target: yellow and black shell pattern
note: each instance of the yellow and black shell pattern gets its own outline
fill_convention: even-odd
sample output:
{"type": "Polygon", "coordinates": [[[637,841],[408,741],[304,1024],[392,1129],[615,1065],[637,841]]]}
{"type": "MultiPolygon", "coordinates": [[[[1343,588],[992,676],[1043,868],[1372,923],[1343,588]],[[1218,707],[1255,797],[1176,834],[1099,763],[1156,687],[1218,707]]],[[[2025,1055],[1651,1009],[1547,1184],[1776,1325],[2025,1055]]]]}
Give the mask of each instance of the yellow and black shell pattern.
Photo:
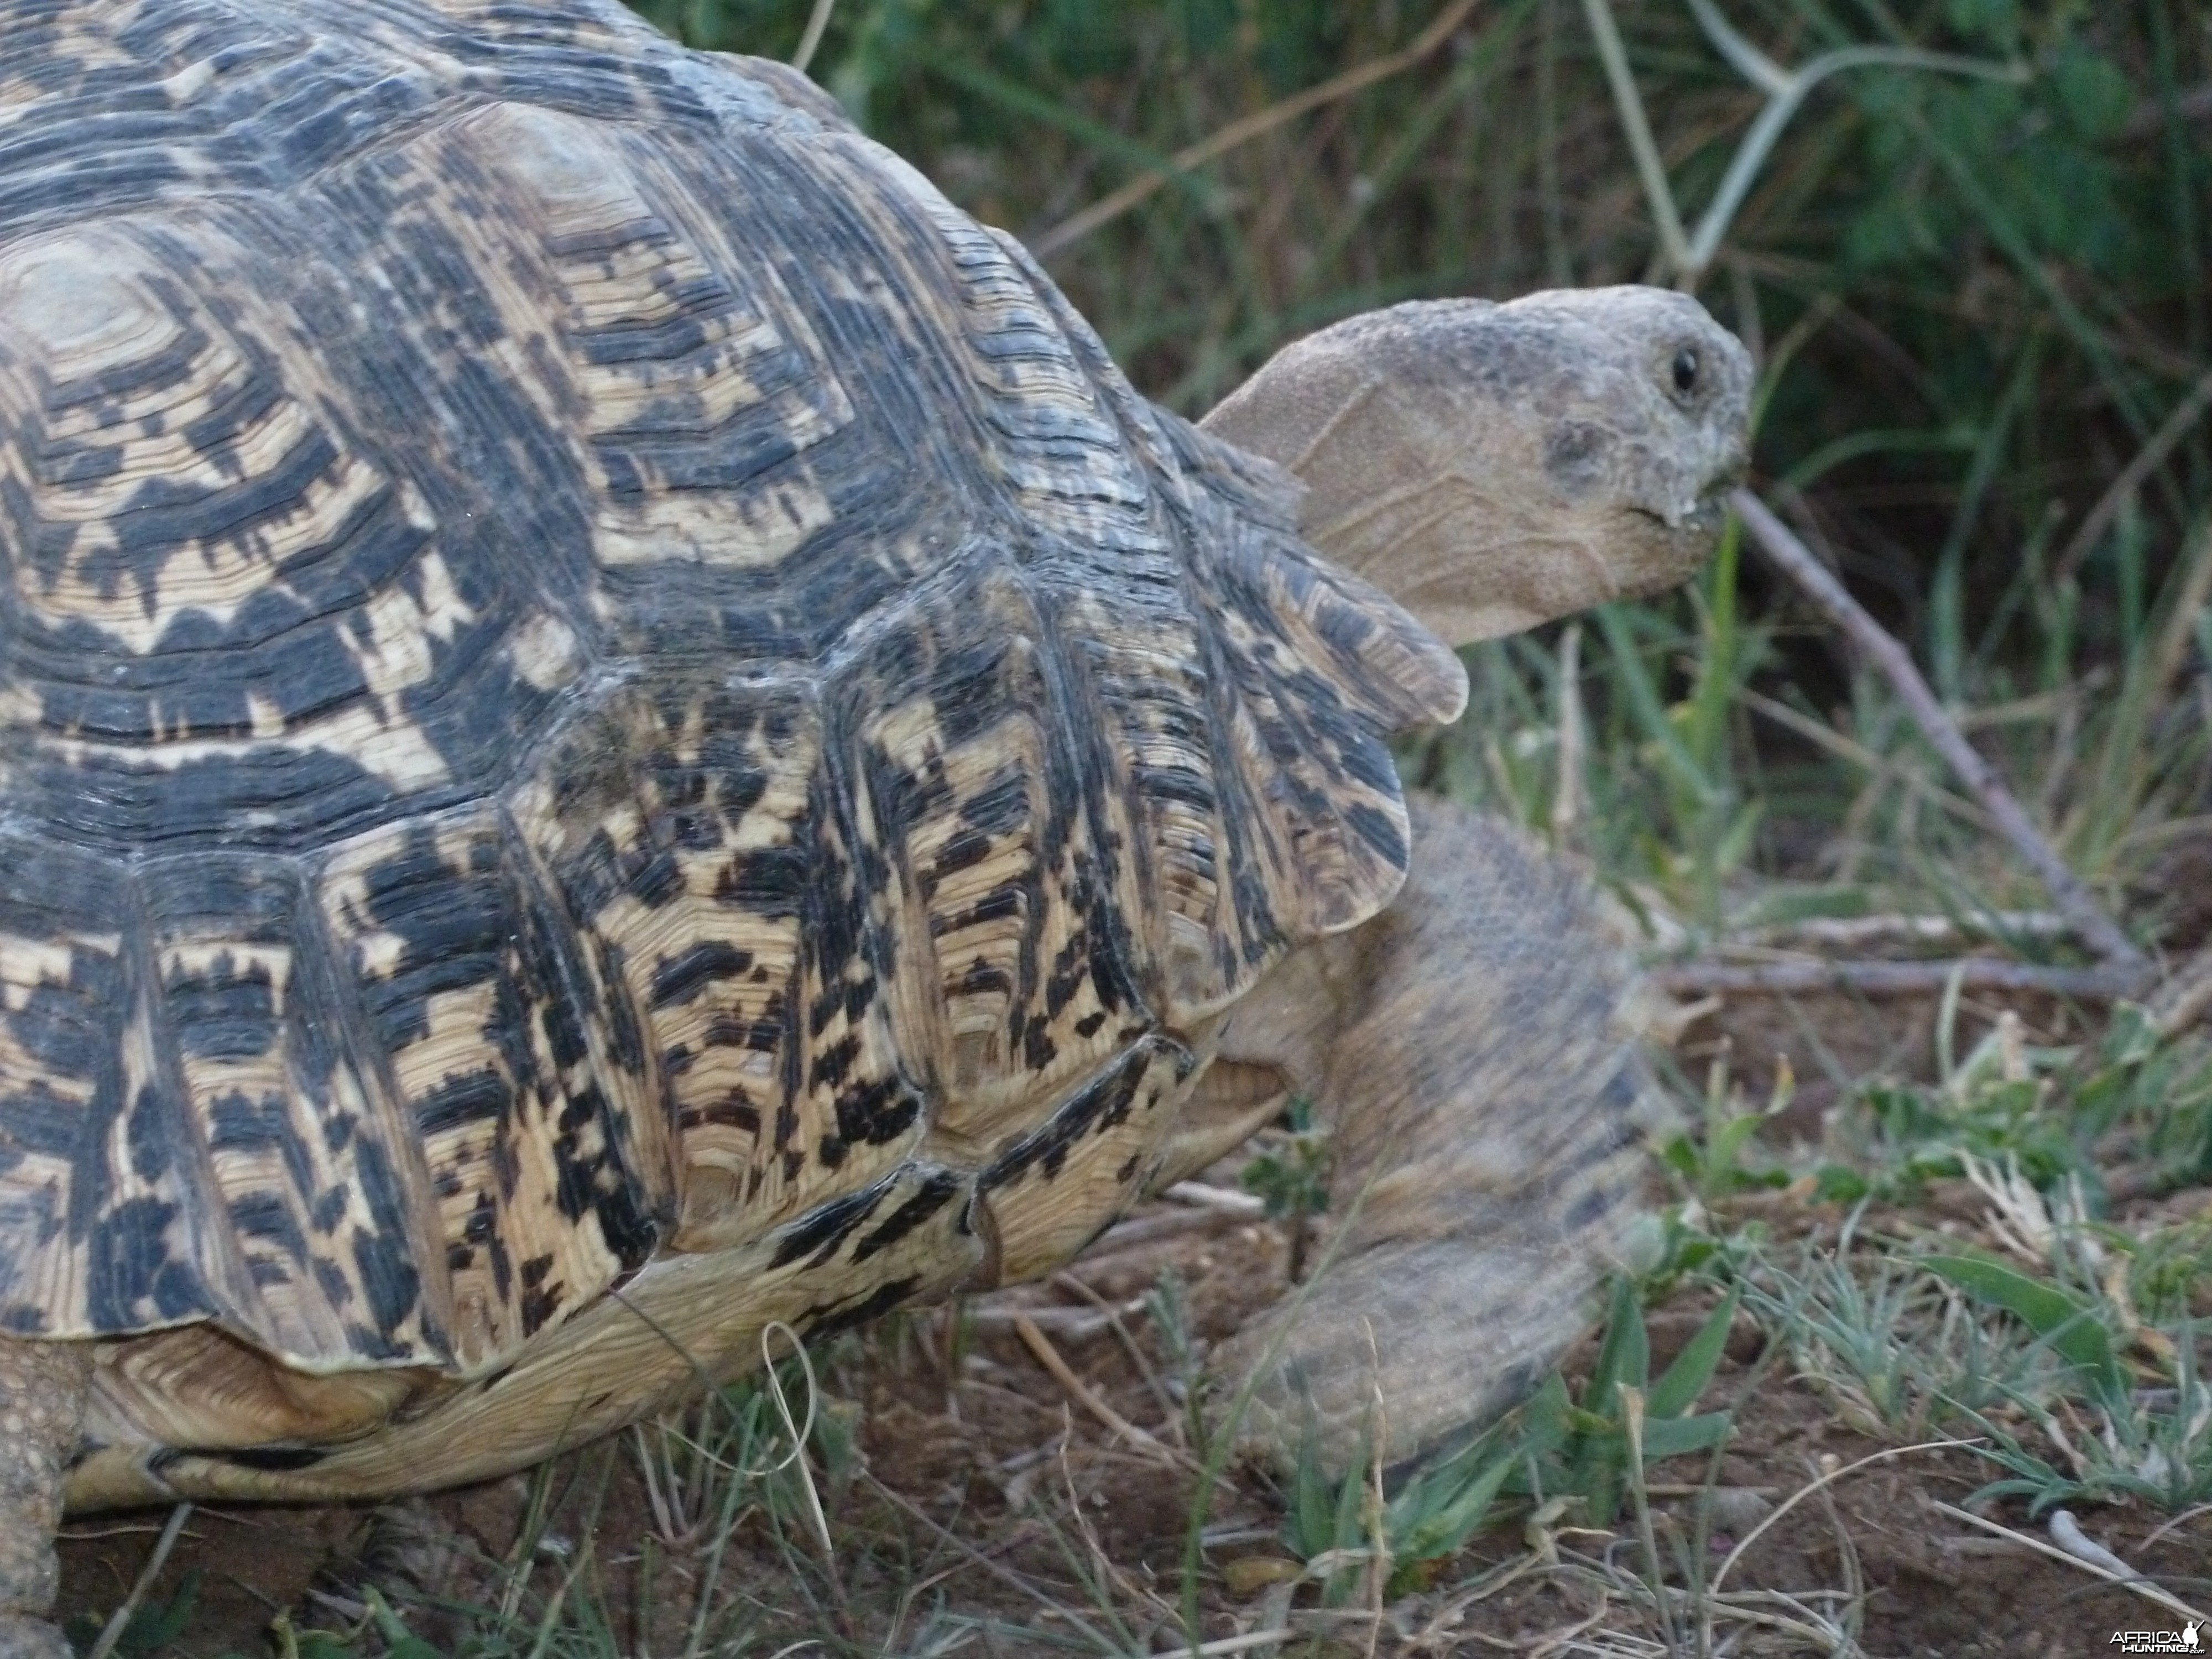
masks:
{"type": "MultiPolygon", "coordinates": [[[[867,1216],[879,1251],[937,1211],[963,1227],[1007,1184],[1049,1181],[1146,1095],[1171,1104],[1203,1058],[1194,1034],[1291,945],[1375,913],[1401,879],[1407,821],[1382,735],[1457,710],[1458,664],[1403,613],[1298,542],[1290,482],[1144,403],[1018,244],[976,225],[787,70],[676,49],[607,0],[0,0],[0,1331],[67,1340],[207,1324],[303,1371],[487,1376],[651,1259],[787,1237],[780,1261],[867,1216]]],[[[1071,1249],[1145,1181],[1146,1141],[1126,1138],[1063,1231],[1071,1249]]]]}

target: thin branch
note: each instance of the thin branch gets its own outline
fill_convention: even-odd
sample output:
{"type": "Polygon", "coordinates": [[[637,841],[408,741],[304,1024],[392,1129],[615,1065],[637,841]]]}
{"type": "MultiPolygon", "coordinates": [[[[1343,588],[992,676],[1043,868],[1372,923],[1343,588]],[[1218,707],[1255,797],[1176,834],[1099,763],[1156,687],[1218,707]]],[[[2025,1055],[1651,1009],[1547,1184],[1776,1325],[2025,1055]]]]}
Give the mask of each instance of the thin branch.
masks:
{"type": "Polygon", "coordinates": [[[1866,772],[1874,786],[1893,782],[1904,791],[1984,831],[1996,829],[1988,814],[1977,804],[1942,787],[1893,759],[1866,748],[1829,726],[1776,701],[1745,688],[1738,690],[1737,700],[1751,712],[1765,715],[1866,772]]]}
{"type": "Polygon", "coordinates": [[[1782,995],[1847,990],[1871,996],[1941,994],[1955,981],[1964,989],[2037,993],[2100,1001],[2124,997],[2141,989],[2141,974],[2110,966],[2087,969],[2051,967],[1984,957],[1946,961],[1794,961],[1747,964],[1696,960],[1657,965],[1646,971],[1648,978],[1666,992],[1683,995],[1730,994],[1782,995]]]}
{"type": "Polygon", "coordinates": [[[2201,947],[2169,975],[2148,1003],[2147,1010],[2156,1029],[2170,1036],[2197,1021],[2212,1007],[2212,944],[2201,947]]]}
{"type": "Polygon", "coordinates": [[[1041,1305],[1034,1303],[1012,1307],[992,1305],[987,1298],[976,1297],[970,1302],[966,1313],[974,1328],[980,1330],[1012,1330],[1024,1322],[1034,1325],[1040,1332],[1057,1335],[1072,1341],[1085,1341],[1108,1330],[1116,1317],[1141,1311],[1143,1297],[1097,1308],[1064,1304],[1041,1305]]]}
{"type": "Polygon", "coordinates": [[[1709,41],[1738,75],[1770,99],[1778,100],[1793,94],[1796,76],[1754,46],[1730,25],[1711,0],[1688,0],[1689,7],[1709,41]]]}
{"type": "Polygon", "coordinates": [[[1252,1220],[1266,1214],[1266,1202],[1255,1194],[1219,1187],[1193,1180],[1187,1180],[1171,1184],[1160,1194],[1162,1199],[1241,1219],[1252,1220]]]}
{"type": "Polygon", "coordinates": [[[194,1506],[188,1502],[177,1504],[173,1510],[152,1551],[123,1602],[114,1610],[90,1650],[88,1659],[109,1659],[129,1626],[131,1618],[151,1588],[172,1552],[194,1506]]]}
{"type": "Polygon", "coordinates": [[[2141,1540],[2139,1547],[2145,1551],[2154,1548],[2165,1536],[2193,1520],[2212,1514],[2212,1502],[2197,1505],[2170,1518],[2141,1540]]]}
{"type": "Polygon", "coordinates": [[[1850,948],[1893,943],[1932,945],[1954,945],[1968,939],[2062,938],[2073,931],[2065,918],[2046,912],[1992,911],[1963,915],[1881,914],[1847,917],[1814,917],[1733,933],[1729,942],[1780,948],[1814,946],[1850,948]]]}
{"type": "Polygon", "coordinates": [[[2051,580],[2056,582],[2073,576],[2122,510],[2181,442],[2212,404],[2212,372],[2208,372],[2197,381],[2189,392],[2094,505],[2053,565],[2051,580]]]}
{"type": "Polygon", "coordinates": [[[822,1558],[823,1566],[841,1612],[847,1603],[847,1595],[836,1557],[835,1544],[806,1454],[806,1443],[813,1431],[820,1398],[811,1358],[796,1330],[779,1320],[772,1320],[760,1331],[759,1344],[764,1377],[784,1428],[792,1439],[793,1451],[776,1468],[795,1466],[822,1558]],[[802,1429],[795,1420],[774,1361],[771,1340],[778,1331],[789,1341],[802,1368],[807,1391],[806,1425],[802,1429]]]}
{"type": "Polygon", "coordinates": [[[1899,47],[1865,46],[1841,48],[1819,56],[1790,76],[1786,88],[1772,96],[1747,131],[1719,186],[1702,217],[1686,252],[1683,276],[1690,283],[1700,279],[1713,260],[1774,146],[1807,96],[1826,78],[1844,70],[1869,67],[1887,67],[1965,75],[1982,78],[2017,81],[2026,77],[2010,68],[1949,55],[1899,47]]]}
{"type": "Polygon", "coordinates": [[[2183,574],[2178,594],[2153,647],[2149,672],[2143,684],[2147,719],[2154,721],[2167,706],[2170,690],[2192,647],[2207,600],[2212,599],[2212,514],[2200,518],[2186,534],[2179,561],[2183,574]]]}
{"type": "Polygon", "coordinates": [[[2176,1598],[2159,1586],[2135,1577],[2119,1576],[2100,1563],[2087,1559],[2030,1535],[1943,1502],[1929,1499],[1929,1507],[1945,1515],[2019,1544],[2142,1596],[2187,1618],[2204,1619],[2204,1614],[2176,1598]]]}
{"type": "MultiPolygon", "coordinates": [[[[1778,1507],[1770,1512],[1737,1541],[1706,1586],[1708,1601],[1717,1600],[1727,1576],[1757,1540],[1805,1498],[1841,1478],[1875,1463],[1920,1452],[1971,1446],[1977,1443],[1968,1439],[1944,1439],[1885,1449],[1825,1473],[1814,1481],[1796,1490],[1778,1507]]],[[[1710,1651],[1710,1641],[1700,1638],[1699,1651],[1710,1651]]]]}
{"type": "MultiPolygon", "coordinates": [[[[938,1536],[939,1541],[1014,1590],[1018,1595],[1032,1600],[1052,1613],[1072,1630],[1091,1634],[1090,1626],[1073,1609],[1060,1603],[1030,1581],[1017,1574],[940,1523],[916,1504],[887,1484],[863,1464],[859,1470],[860,1477],[882,1498],[938,1536]]],[[[993,1545],[995,1551],[1013,1540],[1008,1538],[993,1545]]]]}
{"type": "Polygon", "coordinates": [[[1173,179],[1315,109],[1356,94],[1422,62],[1444,44],[1473,12],[1479,0],[1455,0],[1413,43],[1398,52],[1378,58],[1226,125],[1206,138],[1173,155],[1170,168],[1148,171],[1031,240],[1030,252],[1040,260],[1048,259],[1142,203],[1173,179]]]}
{"type": "Polygon", "coordinates": [[[1113,1433],[1125,1438],[1139,1449],[1155,1454],[1171,1463],[1181,1462],[1174,1450],[1147,1431],[1121,1416],[1071,1369],[1031,1317],[1018,1315],[1012,1322],[1015,1332],[1034,1356],[1072,1399],[1113,1433]]]}
{"type": "Polygon", "coordinates": [[[1902,645],[1881,627],[1791,531],[1755,495],[1739,488],[1730,501],[1764,552],[1833,619],[1889,679],[1931,745],[1980,799],[2014,849],[2036,872],[2077,933],[2116,972],[2132,975],[2137,984],[2150,972],[2148,959],[2100,907],[2086,886],[2038,831],[2016,799],[1945,711],[1902,645]]]}

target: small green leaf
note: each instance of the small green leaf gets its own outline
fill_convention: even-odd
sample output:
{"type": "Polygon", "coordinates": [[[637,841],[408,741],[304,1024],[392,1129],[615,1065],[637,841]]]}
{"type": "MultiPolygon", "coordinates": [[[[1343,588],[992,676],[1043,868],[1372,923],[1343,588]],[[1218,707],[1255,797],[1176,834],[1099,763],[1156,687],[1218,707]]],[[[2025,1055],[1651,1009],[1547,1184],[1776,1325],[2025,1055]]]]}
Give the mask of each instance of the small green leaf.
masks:
{"type": "Polygon", "coordinates": [[[1363,1435],[1360,1457],[1347,1469],[1339,1491],[1329,1546],[1337,1548],[1354,1547],[1364,1541],[1361,1512],[1367,1496],[1365,1475],[1369,1454],[1366,1440],[1363,1435]]]}
{"type": "Polygon", "coordinates": [[[1647,1381],[1649,1357],[1648,1337],[1634,1289],[1626,1277],[1615,1279],[1606,1334],[1583,1401],[1585,1407],[1609,1417],[1615,1412],[1615,1390],[1621,1382],[1641,1389],[1647,1381]]]}
{"type": "Polygon", "coordinates": [[[1692,1407],[1713,1375],[1724,1352],[1728,1334],[1741,1297],[1741,1286],[1733,1289],[1715,1310],[1651,1389],[1646,1407],[1650,1420],[1677,1418],[1692,1407]]]}
{"type": "Polygon", "coordinates": [[[1510,1449],[1495,1458],[1446,1504],[1421,1517],[1393,1540],[1393,1554],[1416,1562],[1452,1555],[1482,1523],[1518,1458],[1518,1449],[1510,1449]]]}
{"type": "Polygon", "coordinates": [[[1869,1194],[1873,1188],[1863,1176],[1844,1165],[1831,1164],[1820,1166],[1814,1176],[1814,1197],[1817,1201],[1826,1203],[1854,1204],[1869,1194]]]}
{"type": "Polygon", "coordinates": [[[1296,1465],[1287,1541],[1302,1559],[1318,1554],[1334,1544],[1331,1494],[1322,1468],[1317,1433],[1310,1430],[1302,1441],[1296,1465]]]}
{"type": "Polygon", "coordinates": [[[2087,1371],[2107,1399],[2124,1400],[2129,1386],[2106,1333],[2087,1304],[2054,1285],[2027,1277],[1996,1261],[1977,1257],[1937,1255],[1926,1258],[1923,1265],[1934,1273],[1980,1299],[2013,1313],[2069,1363],[2087,1371]]]}
{"type": "Polygon", "coordinates": [[[1724,1412],[1691,1416],[1647,1419],[1643,1429],[1643,1449],[1647,1462],[1712,1449],[1727,1437],[1732,1425],[1732,1413],[1724,1412]]]}
{"type": "Polygon", "coordinates": [[[1567,1428],[1573,1436],[1582,1438],[1600,1437],[1620,1432],[1621,1425],[1620,1418],[1591,1411],[1582,1406],[1570,1405],[1565,1411],[1565,1419],[1567,1428]]]}
{"type": "Polygon", "coordinates": [[[1554,1370],[1522,1409],[1522,1454],[1542,1461],[1563,1447],[1568,1435],[1568,1415],[1572,1407],[1562,1376],[1554,1370]]]}
{"type": "Polygon", "coordinates": [[[1571,1489],[1583,1497],[1587,1519],[1593,1527],[1609,1527],[1620,1507],[1627,1449],[1625,1438],[1617,1437],[1595,1443],[1574,1476],[1571,1489]]]}

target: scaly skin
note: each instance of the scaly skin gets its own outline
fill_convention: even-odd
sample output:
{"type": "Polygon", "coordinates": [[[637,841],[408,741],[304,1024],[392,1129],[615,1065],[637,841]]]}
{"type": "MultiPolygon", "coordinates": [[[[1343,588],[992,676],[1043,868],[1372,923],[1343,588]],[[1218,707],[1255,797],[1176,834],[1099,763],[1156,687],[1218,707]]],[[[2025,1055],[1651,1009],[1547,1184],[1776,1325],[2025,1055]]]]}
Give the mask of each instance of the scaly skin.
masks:
{"type": "Polygon", "coordinates": [[[24,1342],[0,1339],[0,1659],[70,1659],[70,1649],[58,1630],[44,1620],[55,1594],[59,1572],[52,1536],[61,1516],[64,1481],[68,1462],[76,1449],[91,1364],[90,1345],[24,1342]]]}
{"type": "Polygon", "coordinates": [[[1635,983],[1623,950],[1601,924],[1583,880],[1507,826],[1442,801],[1412,797],[1414,857],[1405,890],[1381,917],[1297,951],[1224,1018],[1215,1066],[1188,1109],[1168,1173],[1184,1174],[1226,1152],[1294,1093],[1312,1100],[1331,1136],[1331,1228],[1316,1245],[1316,1279],[1251,1321],[1210,1363],[1224,1401],[1255,1366],[1263,1372],[1239,1434],[1256,1449],[1285,1451],[1315,1428],[1323,1462],[1340,1469],[1362,1453],[1363,1435],[1395,1464],[1513,1405],[1585,1323],[1591,1293],[1615,1260],[1640,1205],[1644,1080],[1629,1016],[1635,983]]]}

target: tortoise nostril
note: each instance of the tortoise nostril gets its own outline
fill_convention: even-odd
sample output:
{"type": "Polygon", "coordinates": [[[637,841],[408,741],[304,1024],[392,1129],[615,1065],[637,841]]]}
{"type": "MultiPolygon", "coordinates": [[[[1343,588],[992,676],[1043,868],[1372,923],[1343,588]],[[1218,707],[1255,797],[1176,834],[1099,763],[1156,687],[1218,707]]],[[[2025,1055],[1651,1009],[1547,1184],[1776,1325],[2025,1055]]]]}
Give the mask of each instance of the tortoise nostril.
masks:
{"type": "Polygon", "coordinates": [[[1686,396],[1697,386],[1700,364],[1698,356],[1695,349],[1687,346],[1679,349],[1674,357],[1671,367],[1673,382],[1677,393],[1686,396]]]}

